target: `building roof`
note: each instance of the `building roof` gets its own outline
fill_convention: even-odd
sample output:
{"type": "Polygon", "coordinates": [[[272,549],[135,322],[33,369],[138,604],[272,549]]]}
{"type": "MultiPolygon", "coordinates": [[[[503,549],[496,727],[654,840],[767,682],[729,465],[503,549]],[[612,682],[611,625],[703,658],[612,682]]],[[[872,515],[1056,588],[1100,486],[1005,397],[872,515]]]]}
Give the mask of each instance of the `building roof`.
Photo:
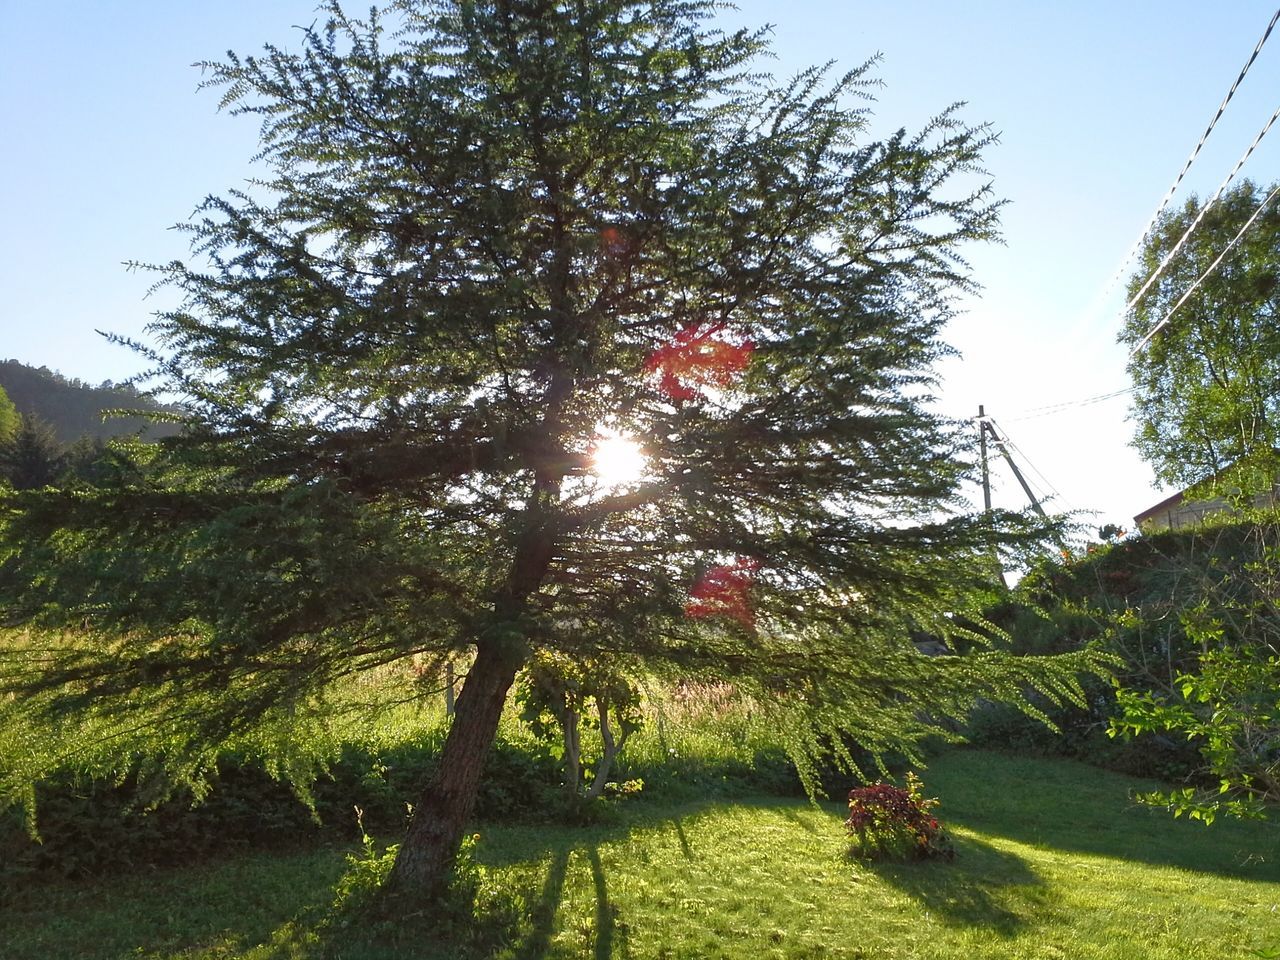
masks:
{"type": "Polygon", "coordinates": [[[1134,516],[1135,524],[1141,527],[1143,523],[1163,512],[1180,506],[1184,499],[1185,491],[1181,491],[1172,495],[1134,516]]]}

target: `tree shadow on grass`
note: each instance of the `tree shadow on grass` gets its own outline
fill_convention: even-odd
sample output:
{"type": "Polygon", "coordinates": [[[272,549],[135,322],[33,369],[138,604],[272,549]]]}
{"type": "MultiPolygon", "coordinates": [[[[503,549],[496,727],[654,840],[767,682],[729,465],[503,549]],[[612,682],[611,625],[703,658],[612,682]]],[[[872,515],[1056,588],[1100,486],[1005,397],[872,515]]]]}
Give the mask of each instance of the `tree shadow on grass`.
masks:
{"type": "Polygon", "coordinates": [[[591,847],[587,854],[591,869],[596,899],[596,939],[593,957],[597,960],[609,960],[614,956],[615,942],[619,945],[619,952],[624,956],[629,955],[626,939],[628,932],[627,924],[618,921],[619,909],[618,905],[609,899],[606,880],[597,848],[591,847]]]}
{"type": "MultiPolygon", "coordinates": [[[[566,956],[627,957],[632,946],[609,871],[611,845],[634,831],[659,830],[686,861],[716,856],[712,845],[699,842],[698,826],[724,802],[710,800],[586,827],[481,826],[476,860],[490,871],[477,902],[449,916],[425,906],[390,917],[370,917],[334,905],[353,869],[345,860],[352,848],[333,848],[280,858],[279,864],[251,857],[229,861],[222,870],[174,871],[172,877],[150,879],[113,894],[116,922],[128,926],[115,941],[86,944],[85,949],[47,950],[33,937],[30,949],[4,954],[23,960],[73,954],[92,960],[106,960],[140,951],[152,956],[204,960],[234,956],[246,960],[325,960],[339,957],[366,960],[475,960],[548,960],[566,956]],[[206,910],[204,915],[186,916],[188,899],[206,910]],[[145,904],[160,899],[169,906],[157,912],[145,904]],[[559,941],[566,936],[578,938],[572,945],[559,941]]],[[[69,914],[86,913],[83,895],[63,904],[69,914]]],[[[45,909],[28,920],[54,928],[56,920],[45,909]]],[[[367,856],[354,873],[374,878],[367,856]]],[[[772,809],[777,801],[758,803],[772,809]]]]}
{"type": "Polygon", "coordinates": [[[676,833],[683,857],[687,860],[693,860],[695,856],[693,849],[684,830],[682,819],[678,818],[674,818],[672,822],[676,833]]]}
{"type": "MultiPolygon", "coordinates": [[[[793,824],[811,834],[816,835],[820,833],[819,827],[812,820],[800,817],[795,806],[785,806],[776,801],[769,804],[767,808],[775,810],[793,824]]],[[[841,805],[834,809],[843,816],[845,808],[841,805]]],[[[829,809],[833,806],[828,803],[822,803],[822,809],[829,809]]]]}
{"type": "Polygon", "coordinates": [[[595,897],[594,925],[583,928],[594,940],[592,955],[597,960],[629,955],[627,924],[619,920],[619,907],[609,896],[607,879],[597,845],[566,840],[539,864],[527,864],[523,879],[505,876],[500,889],[481,890],[474,904],[456,903],[451,906],[452,916],[430,911],[405,917],[381,918],[368,922],[360,915],[346,919],[327,909],[317,909],[309,916],[283,925],[268,944],[248,956],[247,960],[316,960],[352,956],[380,960],[481,960],[495,956],[520,960],[540,960],[563,953],[554,943],[568,875],[588,869],[595,897]]]}
{"type": "Polygon", "coordinates": [[[343,960],[357,957],[361,960],[484,960],[499,955],[517,960],[542,957],[548,951],[563,874],[553,861],[547,877],[546,902],[551,905],[548,912],[527,907],[538,900],[536,893],[513,883],[483,895],[473,903],[461,899],[450,902],[423,904],[422,909],[386,913],[374,905],[356,909],[335,908],[333,904],[318,902],[278,928],[266,942],[236,957],[242,960],[343,960]],[[523,940],[526,948],[511,950],[523,940]]]}
{"type": "Polygon", "coordinates": [[[321,898],[276,929],[267,941],[243,955],[248,960],[321,960],[351,956],[376,960],[482,960],[496,956],[518,960],[537,960],[562,955],[563,947],[554,943],[567,882],[589,880],[594,893],[594,923],[581,924],[582,932],[591,938],[591,955],[599,960],[629,955],[628,926],[619,919],[619,905],[610,899],[606,874],[598,848],[617,831],[615,827],[546,829],[537,843],[520,829],[503,832],[480,859],[489,866],[500,860],[504,865],[501,884],[480,887],[475,903],[453,903],[443,912],[436,908],[390,918],[373,912],[333,910],[333,897],[321,898]],[[528,856],[534,845],[547,852],[528,856]]]}
{"type": "Polygon", "coordinates": [[[159,869],[147,873],[43,885],[0,911],[0,953],[8,960],[68,955],[93,960],[140,954],[166,956],[171,952],[193,956],[243,956],[249,946],[270,938],[292,918],[332,899],[333,885],[344,869],[342,852],[329,846],[311,850],[258,853],[215,859],[190,866],[159,869]]]}
{"type": "Polygon", "coordinates": [[[540,860],[566,851],[598,845],[626,838],[634,830],[643,830],[650,826],[668,823],[680,814],[668,814],[662,818],[634,817],[619,813],[597,823],[558,823],[503,825],[499,831],[492,830],[489,824],[481,823],[476,826],[482,838],[477,854],[479,861],[488,867],[501,868],[540,860]],[[501,842],[490,842],[495,833],[501,842]]]}
{"type": "Polygon", "coordinates": [[[1133,798],[1136,793],[1158,789],[1166,785],[1111,773],[1073,761],[1051,761],[979,750],[965,750],[944,756],[929,767],[928,789],[943,799],[941,812],[945,822],[1022,843],[1249,880],[1280,881],[1280,822],[1242,822],[1222,817],[1207,829],[1199,823],[1173,819],[1166,811],[1138,805],[1133,798]]]}
{"type": "Polygon", "coordinates": [[[566,847],[558,850],[553,854],[541,892],[536,902],[532,903],[531,929],[516,953],[518,960],[539,960],[546,955],[549,948],[561,899],[571,851],[566,847]]]}
{"type": "MultiPolygon", "coordinates": [[[[514,955],[518,960],[543,960],[549,953],[557,915],[562,898],[565,879],[572,851],[566,847],[553,855],[538,902],[533,904],[531,930],[515,950],[514,955]]],[[[627,925],[619,920],[619,906],[609,898],[607,880],[597,845],[584,847],[594,889],[595,901],[594,946],[592,956],[597,960],[609,960],[617,954],[624,956],[629,955],[627,940],[629,931],[627,925]]]]}
{"type": "Polygon", "coordinates": [[[882,880],[914,899],[949,926],[984,928],[1009,938],[1034,922],[1051,906],[1048,888],[1027,862],[1016,856],[971,837],[955,837],[956,860],[952,862],[931,861],[871,864],[865,867],[882,880]]]}

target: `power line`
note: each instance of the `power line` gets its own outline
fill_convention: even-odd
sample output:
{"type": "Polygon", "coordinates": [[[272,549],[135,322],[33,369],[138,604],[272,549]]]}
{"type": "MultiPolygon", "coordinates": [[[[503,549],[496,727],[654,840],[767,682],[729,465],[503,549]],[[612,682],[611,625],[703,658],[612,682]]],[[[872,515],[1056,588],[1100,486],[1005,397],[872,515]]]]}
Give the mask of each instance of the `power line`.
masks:
{"type": "Polygon", "coordinates": [[[1215,260],[1189,288],[1166,314],[1143,338],[1131,351],[1130,357],[1136,355],[1161,329],[1167,325],[1178,308],[1182,306],[1191,295],[1217,268],[1228,254],[1276,196],[1280,193],[1279,183],[1267,196],[1215,260]]]}
{"type": "Polygon", "coordinates": [[[1217,201],[1272,126],[1280,116],[1279,106],[1237,163],[1231,172],[1218,188],[1208,202],[1203,205],[1194,220],[1139,290],[1124,307],[1124,313],[1130,311],[1163,272],[1213,205],[1217,201]]]}
{"type": "MultiPolygon", "coordinates": [[[[1122,276],[1127,266],[1163,213],[1195,161],[1280,19],[1280,9],[1277,9],[1180,171],[1136,241],[1124,257],[1119,268],[1104,290],[1104,299],[1122,276]]],[[[1163,272],[1213,205],[1218,200],[1280,116],[1279,106],[1211,198],[1201,207],[1195,219],[1137,293],[1125,306],[1124,312],[1131,310],[1163,272]]],[[[1146,335],[1132,353],[1139,351],[1170,319],[1172,315],[1207,277],[1213,272],[1274,197],[1280,192],[1277,185],[1210,267],[1179,300],[1164,318],[1146,335]]],[[[1009,422],[1023,421],[1057,414],[1068,410],[1104,402],[1133,392],[1137,387],[1131,386],[1099,395],[1035,408],[1009,422]]],[[[1061,494],[1005,432],[1004,441],[996,440],[1001,446],[1015,451],[1046,486],[1053,496],[1060,498],[1061,494]]],[[[994,418],[981,417],[989,422],[995,427],[994,418]]]]}
{"type": "Polygon", "coordinates": [[[1075,400],[1066,401],[1030,409],[1015,417],[1009,418],[1008,422],[1016,422],[1054,415],[1072,409],[1096,404],[1131,393],[1136,389],[1133,385],[1107,393],[1075,400]]]}
{"type": "Polygon", "coordinates": [[[1235,80],[1173,183],[1160,202],[1156,210],[1137,239],[1122,260],[1119,268],[1104,290],[1102,300],[1107,296],[1124,274],[1125,270],[1160,217],[1193,164],[1208,138],[1269,37],[1280,18],[1280,9],[1277,9],[1248,59],[1235,80]]]}

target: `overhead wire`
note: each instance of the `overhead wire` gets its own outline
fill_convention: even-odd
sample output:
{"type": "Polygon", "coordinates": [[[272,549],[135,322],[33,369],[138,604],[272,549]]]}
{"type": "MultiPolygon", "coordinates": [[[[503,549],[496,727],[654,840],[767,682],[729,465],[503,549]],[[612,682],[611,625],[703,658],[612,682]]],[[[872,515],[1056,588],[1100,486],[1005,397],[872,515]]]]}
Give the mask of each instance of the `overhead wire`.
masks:
{"type": "Polygon", "coordinates": [[[1054,415],[1076,408],[1097,404],[1133,392],[1137,387],[1131,386],[1099,395],[1074,400],[1066,401],[1030,409],[1017,416],[1009,418],[1008,422],[1017,422],[1054,415]]]}
{"type": "Polygon", "coordinates": [[[1280,116],[1280,107],[1278,107],[1266,124],[1210,199],[1200,209],[1196,217],[1138,291],[1124,307],[1123,312],[1129,312],[1159,277],[1179,251],[1210,209],[1214,205],[1273,125],[1280,116]]]}
{"type": "MultiPolygon", "coordinates": [[[[1280,19],[1280,9],[1277,9],[1180,171],[1136,241],[1125,255],[1119,268],[1104,290],[1103,299],[1110,293],[1174,196],[1280,19]]],[[[1125,307],[1124,312],[1131,310],[1163,272],[1210,209],[1220,198],[1280,116],[1279,106],[1213,195],[1199,210],[1195,219],[1125,307]]],[[[1191,294],[1217,267],[1270,202],[1280,193],[1280,185],[1277,185],[1214,262],[1135,348],[1131,356],[1143,347],[1170,319],[1191,294]]],[[[1104,402],[1133,392],[1137,387],[1131,386],[1099,395],[1035,408],[1009,421],[1016,422],[1058,414],[1068,410],[1104,402]]],[[[1017,454],[1046,487],[1034,484],[1044,500],[1051,496],[1061,499],[1061,493],[1002,429],[1003,440],[999,441],[1017,454]]],[[[988,417],[993,427],[997,425],[993,418],[988,417]]]]}
{"type": "Polygon", "coordinates": [[[1120,266],[1105,288],[1101,299],[1105,299],[1123,276],[1128,265],[1132,260],[1166,208],[1207,141],[1213,130],[1267,41],[1280,18],[1280,9],[1277,9],[1244,65],[1173,183],[1166,193],[1148,222],[1121,262],[1120,266]]]}
{"type": "MultiPolygon", "coordinates": [[[[1061,500],[1061,493],[1035,465],[1026,454],[1012,439],[1006,429],[1000,428],[1003,438],[1003,442],[1022,459],[1035,475],[1039,477],[1044,486],[1034,484],[1047,500],[1050,496],[1061,500]]],[[[1001,426],[992,418],[992,426],[1001,426]]]]}
{"type": "Polygon", "coordinates": [[[1154,325],[1130,353],[1130,358],[1135,355],[1162,329],[1170,322],[1174,314],[1210,275],[1212,275],[1228,254],[1272,201],[1280,192],[1280,184],[1277,184],[1266,197],[1214,261],[1183,294],[1158,323],[1154,325]]]}

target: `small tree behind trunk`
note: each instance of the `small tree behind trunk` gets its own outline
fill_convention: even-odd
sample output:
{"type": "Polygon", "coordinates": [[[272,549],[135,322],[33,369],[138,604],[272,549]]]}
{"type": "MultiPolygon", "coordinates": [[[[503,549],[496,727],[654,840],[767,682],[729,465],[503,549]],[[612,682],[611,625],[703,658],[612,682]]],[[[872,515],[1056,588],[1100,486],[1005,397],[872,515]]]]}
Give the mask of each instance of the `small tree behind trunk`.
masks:
{"type": "Polygon", "coordinates": [[[586,794],[588,799],[594,799],[601,796],[617,757],[635,726],[624,721],[621,725],[620,736],[615,739],[609,717],[610,700],[602,694],[596,696],[596,701],[603,747],[603,755],[597,767],[596,774],[591,785],[586,794]]]}
{"type": "Polygon", "coordinates": [[[579,717],[576,709],[569,707],[560,718],[563,732],[564,743],[565,787],[570,797],[577,797],[581,778],[581,750],[579,717]]]}

